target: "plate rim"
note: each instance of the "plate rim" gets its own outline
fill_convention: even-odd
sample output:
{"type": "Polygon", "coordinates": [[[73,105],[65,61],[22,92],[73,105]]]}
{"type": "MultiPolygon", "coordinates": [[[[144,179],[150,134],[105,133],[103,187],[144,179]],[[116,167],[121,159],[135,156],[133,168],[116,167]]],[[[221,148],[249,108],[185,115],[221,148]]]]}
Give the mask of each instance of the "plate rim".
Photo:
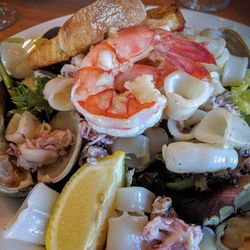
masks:
{"type": "MultiPolygon", "coordinates": [[[[192,14],[204,16],[210,18],[214,18],[221,22],[227,22],[232,24],[230,25],[236,25],[241,29],[239,30],[245,29],[249,31],[250,34],[250,27],[244,24],[233,20],[228,18],[226,18],[210,13],[198,11],[196,11],[184,8],[182,8],[180,9],[184,16],[186,15],[190,15],[192,14]]],[[[12,35],[11,37],[26,37],[26,32],[27,34],[29,33],[44,26],[49,26],[53,24],[58,22],[62,24],[61,25],[69,18],[74,14],[72,13],[73,14],[69,14],[51,19],[48,20],[37,24],[21,31],[12,35]]],[[[146,6],[147,9],[151,8],[158,7],[157,5],[150,5],[146,6]]]]}

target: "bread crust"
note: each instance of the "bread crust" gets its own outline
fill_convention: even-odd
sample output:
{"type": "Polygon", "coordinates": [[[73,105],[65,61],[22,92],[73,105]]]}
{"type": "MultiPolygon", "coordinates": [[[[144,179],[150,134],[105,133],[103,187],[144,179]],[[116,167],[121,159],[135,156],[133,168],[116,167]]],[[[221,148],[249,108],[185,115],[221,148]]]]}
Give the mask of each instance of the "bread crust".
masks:
{"type": "Polygon", "coordinates": [[[58,40],[58,36],[55,37],[47,41],[35,49],[29,54],[28,58],[28,62],[29,66],[33,69],[41,68],[70,59],[70,56],[67,54],[60,48],[58,40]]]}
{"type": "Polygon", "coordinates": [[[150,24],[153,27],[159,28],[161,27],[170,31],[182,31],[185,25],[185,20],[176,3],[170,3],[170,4],[158,7],[147,11],[147,16],[146,23],[150,24]]]}

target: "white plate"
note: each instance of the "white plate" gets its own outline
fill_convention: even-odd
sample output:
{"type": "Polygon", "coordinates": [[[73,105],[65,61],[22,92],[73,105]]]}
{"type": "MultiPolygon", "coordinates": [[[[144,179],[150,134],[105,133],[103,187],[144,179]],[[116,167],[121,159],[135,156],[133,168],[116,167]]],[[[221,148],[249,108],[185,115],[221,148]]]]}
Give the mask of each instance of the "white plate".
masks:
{"type": "MultiPolygon", "coordinates": [[[[24,243],[19,241],[7,240],[2,239],[2,232],[4,228],[8,222],[19,208],[23,200],[24,199],[20,199],[4,197],[0,195],[0,250],[45,250],[42,246],[33,245],[24,243]]],[[[250,28],[248,26],[240,24],[230,20],[205,13],[192,11],[184,9],[182,12],[185,18],[187,27],[192,27],[197,33],[203,29],[208,28],[218,28],[232,26],[245,36],[249,36],[250,32],[250,28]]],[[[68,15],[51,20],[32,27],[19,33],[15,35],[15,37],[32,38],[40,36],[44,33],[49,29],[53,27],[60,26],[71,16],[68,15]]]]}

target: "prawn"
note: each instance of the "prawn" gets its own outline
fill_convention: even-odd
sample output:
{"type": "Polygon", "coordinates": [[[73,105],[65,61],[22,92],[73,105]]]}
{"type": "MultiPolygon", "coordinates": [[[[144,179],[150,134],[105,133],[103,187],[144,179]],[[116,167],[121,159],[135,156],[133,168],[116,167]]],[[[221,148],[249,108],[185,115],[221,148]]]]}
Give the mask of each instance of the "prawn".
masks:
{"type": "Polygon", "coordinates": [[[84,58],[74,79],[74,84],[71,94],[71,99],[76,108],[96,131],[114,136],[125,137],[135,136],[144,132],[144,130],[156,124],[160,119],[167,102],[165,96],[158,90],[164,77],[169,73],[180,68],[197,77],[209,79],[209,73],[201,63],[211,63],[215,64],[215,60],[205,47],[200,44],[190,41],[170,32],[158,29],[154,29],[147,26],[139,26],[122,30],[112,35],[107,39],[94,46],[84,58]],[[154,57],[164,59],[157,67],[147,65],[141,66],[135,64],[150,55],[151,53],[154,57]],[[166,65],[172,65],[168,68],[166,65]]]}

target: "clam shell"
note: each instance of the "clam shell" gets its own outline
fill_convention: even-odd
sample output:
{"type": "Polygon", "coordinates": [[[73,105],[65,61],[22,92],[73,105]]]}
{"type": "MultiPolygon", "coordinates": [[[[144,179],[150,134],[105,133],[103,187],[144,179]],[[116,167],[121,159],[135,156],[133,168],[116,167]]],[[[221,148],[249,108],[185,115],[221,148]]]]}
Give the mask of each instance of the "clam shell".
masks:
{"type": "Polygon", "coordinates": [[[79,130],[79,123],[80,117],[77,112],[70,111],[65,112],[58,112],[53,119],[51,123],[53,129],[68,129],[76,134],[76,142],[74,146],[72,146],[70,152],[65,156],[61,158],[55,163],[38,168],[37,177],[38,182],[49,183],[54,183],[58,182],[64,178],[72,169],[76,162],[81,148],[82,140],[79,130]]]}
{"type": "Polygon", "coordinates": [[[0,193],[2,193],[7,196],[13,196],[17,197],[26,196],[34,184],[32,177],[29,171],[21,171],[17,168],[13,167],[9,160],[4,157],[4,156],[0,155],[0,167],[1,165],[0,172],[0,193]],[[12,173],[13,171],[13,175],[10,175],[10,171],[12,173]]]}

